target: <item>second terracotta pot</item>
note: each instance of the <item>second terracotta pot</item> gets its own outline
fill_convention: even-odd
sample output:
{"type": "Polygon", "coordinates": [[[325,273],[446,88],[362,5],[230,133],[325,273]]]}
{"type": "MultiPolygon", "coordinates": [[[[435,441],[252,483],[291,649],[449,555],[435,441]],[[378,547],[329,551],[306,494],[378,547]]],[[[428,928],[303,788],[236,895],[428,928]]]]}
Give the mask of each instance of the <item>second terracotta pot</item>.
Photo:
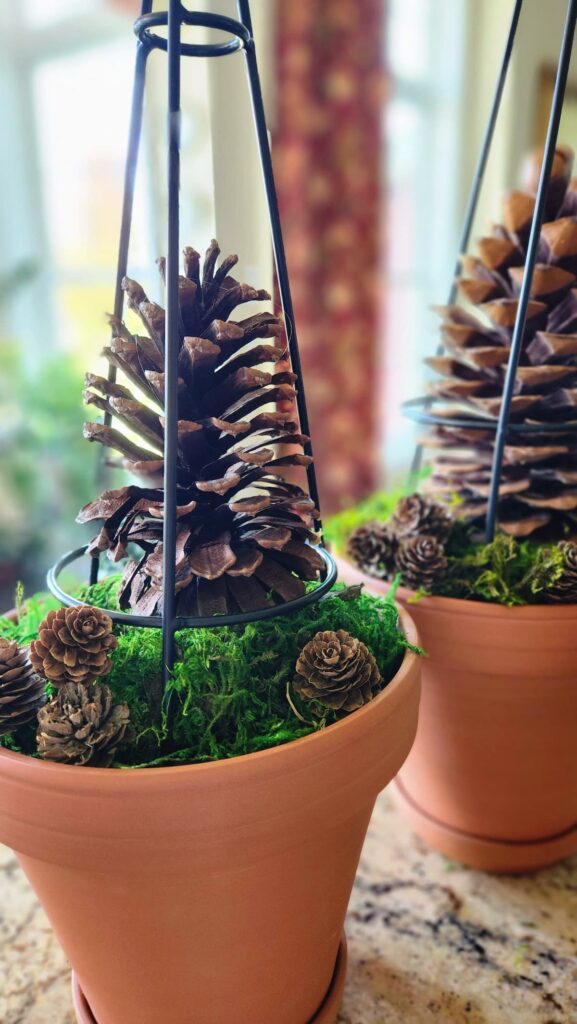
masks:
{"type": "MultiPolygon", "coordinates": [[[[78,1020],[110,1024],[303,1024],[310,1021],[334,1024],[343,980],[342,928],[360,853],[376,796],[398,771],[412,744],[416,730],[419,695],[419,658],[408,651],[396,676],[374,701],[331,727],[284,746],[216,763],[140,770],[91,769],[52,764],[0,750],[0,841],[14,848],[77,975],[78,1020]],[[341,947],[341,968],[334,968],[341,947]]],[[[414,626],[406,613],[401,614],[408,639],[416,643],[414,626]]]]}
{"type": "MultiPolygon", "coordinates": [[[[482,870],[517,872],[537,869],[577,851],[577,606],[546,605],[510,608],[494,604],[435,597],[411,602],[411,592],[400,590],[398,600],[412,611],[426,655],[422,665],[423,687],[417,740],[395,783],[396,799],[422,838],[448,856],[482,870]]],[[[363,581],[368,592],[384,594],[389,585],[364,575],[342,559],[339,563],[339,578],[350,583],[363,581]]]]}

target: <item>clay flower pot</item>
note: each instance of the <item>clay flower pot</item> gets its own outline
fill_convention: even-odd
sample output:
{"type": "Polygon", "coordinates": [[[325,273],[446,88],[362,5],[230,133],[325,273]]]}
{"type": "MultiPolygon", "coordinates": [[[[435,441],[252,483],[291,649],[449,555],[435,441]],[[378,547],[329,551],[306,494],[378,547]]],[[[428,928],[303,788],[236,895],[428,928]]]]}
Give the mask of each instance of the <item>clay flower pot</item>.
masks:
{"type": "MultiPolygon", "coordinates": [[[[409,603],[426,656],[422,665],[423,690],[416,743],[395,783],[395,798],[421,837],[449,857],[485,871],[519,872],[537,869],[577,852],[577,606],[546,605],[509,608],[495,604],[435,597],[409,603]]],[[[364,582],[369,593],[384,594],[389,585],[364,575],[342,559],[339,563],[339,578],[349,583],[364,582]]],[[[412,594],[401,589],[396,597],[405,606],[412,594]]]]}
{"type": "MultiPolygon", "coordinates": [[[[0,841],[12,847],[47,913],[76,974],[75,998],[78,1020],[103,1024],[304,1024],[311,1021],[333,1024],[337,1015],[344,974],[342,931],[348,901],[375,798],[399,770],[415,736],[419,697],[419,659],[408,651],[396,676],[373,702],[323,731],[282,746],[246,756],[207,764],[139,770],[92,769],[57,765],[0,750],[0,841]]],[[[402,625],[411,642],[418,640],[411,618],[402,612],[402,625]]]]}

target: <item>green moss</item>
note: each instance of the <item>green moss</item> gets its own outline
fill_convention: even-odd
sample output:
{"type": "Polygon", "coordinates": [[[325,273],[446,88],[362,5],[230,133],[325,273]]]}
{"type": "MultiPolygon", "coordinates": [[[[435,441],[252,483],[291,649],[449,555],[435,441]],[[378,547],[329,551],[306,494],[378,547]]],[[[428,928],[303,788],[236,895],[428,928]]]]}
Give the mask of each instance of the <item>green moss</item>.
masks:
{"type": "Polygon", "coordinates": [[[16,640],[22,644],[27,644],[37,636],[39,626],[49,611],[60,607],[60,603],[50,595],[44,593],[34,595],[23,602],[20,590],[16,596],[16,605],[18,613],[18,619],[13,621],[0,616],[0,636],[10,640],[16,640]]]}
{"type": "Polygon", "coordinates": [[[118,599],[119,584],[122,577],[120,574],[113,574],[103,578],[98,583],[91,585],[85,585],[79,588],[78,593],[78,598],[94,606],[116,611],[120,610],[118,599]]]}
{"type": "Polygon", "coordinates": [[[456,523],[446,549],[448,565],[445,575],[437,581],[431,592],[438,595],[491,602],[510,606],[545,603],[547,591],[561,575],[563,567],[563,557],[558,548],[525,540],[520,542],[504,534],[498,534],[491,544],[475,544],[471,539],[470,531],[463,523],[456,523]]]}
{"type": "MultiPolygon", "coordinates": [[[[162,639],[160,630],[115,626],[118,644],[113,656],[113,668],[107,680],[117,700],[129,703],[133,736],[123,750],[120,766],[145,766],[199,762],[236,756],[289,742],[331,724],[343,715],[308,706],[287,694],[299,652],[317,631],[345,629],[365,643],[377,660],[385,686],[398,669],[408,644],[398,629],[396,610],[392,599],[382,600],[338,586],[323,600],[295,614],[285,615],[240,626],[181,630],[176,634],[177,658],[168,694],[162,706],[162,639]]],[[[82,600],[97,606],[115,608],[120,577],[115,575],[81,591],[82,600]]],[[[16,640],[28,642],[32,623],[38,624],[42,602],[35,598],[35,606],[19,622],[5,627],[16,640]]],[[[5,740],[28,752],[16,736],[5,740]]]]}
{"type": "MultiPolygon", "coordinates": [[[[539,543],[529,540],[519,540],[499,533],[491,544],[479,542],[468,523],[457,519],[453,527],[445,549],[448,564],[446,572],[437,578],[433,587],[416,595],[415,601],[426,594],[497,603],[509,606],[546,603],[547,592],[561,575],[563,564],[563,555],[555,545],[539,543]]],[[[331,538],[337,552],[345,555],[348,536],[357,527],[372,520],[385,521],[390,517],[401,495],[380,493],[353,508],[329,519],[326,525],[327,536],[331,538]]]]}

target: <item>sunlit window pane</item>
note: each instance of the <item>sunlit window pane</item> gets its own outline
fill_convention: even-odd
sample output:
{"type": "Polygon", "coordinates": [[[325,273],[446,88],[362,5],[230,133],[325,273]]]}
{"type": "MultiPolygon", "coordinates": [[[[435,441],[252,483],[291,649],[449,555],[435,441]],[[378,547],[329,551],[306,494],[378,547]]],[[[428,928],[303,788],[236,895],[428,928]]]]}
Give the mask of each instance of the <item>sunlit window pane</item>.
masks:
{"type": "MultiPolygon", "coordinates": [[[[91,51],[39,65],[34,80],[44,203],[58,309],[58,345],[69,347],[80,344],[86,348],[94,343],[98,326],[102,329],[104,312],[112,307],[121,208],[123,176],[133,72],[134,46],[130,39],[125,42],[103,45],[91,51]]],[[[145,162],[143,157],[136,202],[131,245],[131,266],[147,263],[149,249],[145,162]]]]}
{"type": "MultiPolygon", "coordinates": [[[[68,16],[86,14],[87,0],[26,0],[23,5],[25,17],[32,26],[40,28],[62,20],[68,16]]],[[[99,0],[91,0],[89,5],[92,9],[90,13],[94,13],[101,5],[99,0]]]]}

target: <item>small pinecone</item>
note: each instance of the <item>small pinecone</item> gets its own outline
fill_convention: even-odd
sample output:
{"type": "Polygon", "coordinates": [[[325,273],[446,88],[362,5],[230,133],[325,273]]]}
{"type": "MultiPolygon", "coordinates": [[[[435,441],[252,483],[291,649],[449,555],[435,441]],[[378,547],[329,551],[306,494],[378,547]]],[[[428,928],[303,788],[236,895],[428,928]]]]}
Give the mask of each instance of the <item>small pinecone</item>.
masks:
{"type": "Polygon", "coordinates": [[[444,574],[447,564],[442,546],[436,538],[431,536],[416,536],[409,537],[400,544],[397,552],[396,567],[402,576],[402,584],[411,589],[430,589],[434,581],[444,574]]]}
{"type": "Polygon", "coordinates": [[[318,632],[302,650],[297,660],[293,686],[298,695],[305,701],[316,701],[330,709],[352,711],[369,702],[381,686],[382,679],[374,657],[365,644],[344,630],[318,632]]]}
{"type": "Polygon", "coordinates": [[[44,700],[45,683],[35,673],[29,660],[27,652],[15,642],[0,638],[0,735],[5,735],[35,720],[37,712],[44,700]]]}
{"type": "Polygon", "coordinates": [[[360,568],[372,576],[385,579],[393,573],[397,542],[387,524],[377,521],[373,521],[358,527],[350,535],[347,548],[348,554],[352,561],[360,568]]]}
{"type": "Polygon", "coordinates": [[[417,492],[400,500],[390,521],[390,529],[400,538],[419,535],[433,537],[442,544],[447,541],[453,522],[451,514],[446,507],[423,496],[417,492]]]}
{"type": "Polygon", "coordinates": [[[577,603],[577,543],[572,541],[560,541],[557,546],[564,556],[564,564],[562,573],[551,588],[546,591],[547,599],[554,602],[577,603]]]}
{"type": "Polygon", "coordinates": [[[84,605],[51,611],[39,627],[38,640],[31,642],[30,655],[33,667],[57,688],[71,682],[87,684],[109,673],[112,667],[109,654],[117,645],[117,640],[112,634],[112,619],[99,609],[84,605]]]}
{"type": "Polygon", "coordinates": [[[129,710],[127,704],[114,704],[112,692],[108,686],[92,682],[86,685],[67,683],[61,687],[53,701],[42,708],[39,714],[38,749],[42,757],[50,761],[96,767],[109,767],[113,760],[117,749],[124,738],[129,724],[129,710]]]}

